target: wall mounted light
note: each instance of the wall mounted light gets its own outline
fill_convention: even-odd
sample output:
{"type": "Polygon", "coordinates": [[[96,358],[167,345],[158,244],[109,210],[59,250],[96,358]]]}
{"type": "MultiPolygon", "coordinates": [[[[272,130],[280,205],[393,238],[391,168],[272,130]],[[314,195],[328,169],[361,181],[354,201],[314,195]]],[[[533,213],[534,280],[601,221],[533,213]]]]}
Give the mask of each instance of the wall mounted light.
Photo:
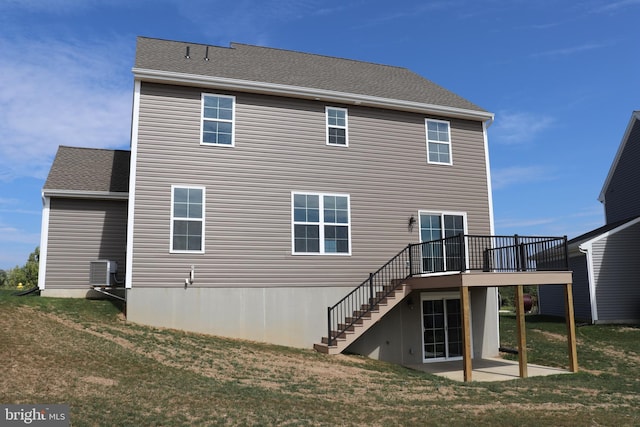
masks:
{"type": "Polygon", "coordinates": [[[412,232],[416,222],[416,219],[414,215],[411,215],[411,216],[408,221],[408,231],[411,232],[412,232]]]}

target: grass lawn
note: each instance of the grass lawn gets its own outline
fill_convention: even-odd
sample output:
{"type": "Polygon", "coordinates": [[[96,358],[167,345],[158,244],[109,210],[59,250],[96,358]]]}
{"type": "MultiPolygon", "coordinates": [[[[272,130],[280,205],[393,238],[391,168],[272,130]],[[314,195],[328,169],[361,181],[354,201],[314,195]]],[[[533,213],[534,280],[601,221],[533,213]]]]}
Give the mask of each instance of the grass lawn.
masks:
{"type": "MultiPolygon", "coordinates": [[[[640,328],[625,326],[585,326],[577,328],[579,373],[488,383],[460,383],[357,356],[327,356],[309,351],[127,324],[118,307],[107,301],[12,296],[10,292],[0,290],[0,403],[65,403],[71,406],[71,421],[74,426],[96,425],[115,426],[235,425],[446,425],[537,426],[640,425],[640,328]]],[[[562,367],[567,365],[566,331],[564,323],[538,316],[526,317],[529,362],[562,367]]],[[[507,314],[501,317],[502,346],[515,347],[515,317],[507,314]]]]}

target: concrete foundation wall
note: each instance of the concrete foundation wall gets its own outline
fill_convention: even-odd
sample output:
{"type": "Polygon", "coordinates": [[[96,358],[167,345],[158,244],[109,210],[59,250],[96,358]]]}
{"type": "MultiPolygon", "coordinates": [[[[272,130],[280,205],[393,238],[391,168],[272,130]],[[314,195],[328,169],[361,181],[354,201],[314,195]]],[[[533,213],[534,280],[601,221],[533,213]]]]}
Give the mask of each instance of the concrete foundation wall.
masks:
{"type": "MultiPolygon", "coordinates": [[[[41,296],[45,297],[66,298],[76,298],[99,299],[108,299],[109,297],[101,293],[88,288],[84,289],[51,289],[47,288],[42,290],[41,291],[41,296]]],[[[123,287],[121,289],[114,291],[110,291],[118,295],[123,296],[125,292],[123,287]]]]}
{"type": "MultiPolygon", "coordinates": [[[[372,327],[347,349],[347,351],[394,363],[406,365],[423,363],[422,344],[422,332],[421,291],[414,291],[405,300],[401,302],[379,322],[372,327]]],[[[498,354],[499,343],[497,294],[495,288],[473,288],[470,293],[471,303],[471,319],[473,358],[479,358],[493,357],[498,354]]]]}
{"type": "Polygon", "coordinates": [[[305,288],[134,288],[127,291],[127,319],[132,322],[159,327],[172,328],[220,336],[257,341],[302,348],[312,348],[322,337],[327,335],[327,307],[340,300],[348,292],[342,287],[310,287],[305,288]]]}

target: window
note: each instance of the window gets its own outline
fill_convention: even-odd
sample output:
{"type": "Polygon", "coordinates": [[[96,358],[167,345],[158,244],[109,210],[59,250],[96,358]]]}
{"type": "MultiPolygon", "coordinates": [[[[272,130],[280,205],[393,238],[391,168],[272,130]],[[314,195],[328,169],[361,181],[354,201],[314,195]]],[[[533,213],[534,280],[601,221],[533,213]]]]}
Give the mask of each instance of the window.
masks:
{"type": "Polygon", "coordinates": [[[457,270],[461,268],[463,259],[462,249],[458,240],[451,239],[444,242],[439,239],[451,238],[465,233],[465,213],[442,213],[420,212],[420,238],[421,242],[426,242],[437,241],[431,244],[422,244],[423,272],[437,272],[457,270]]]}
{"type": "Polygon", "coordinates": [[[292,193],[293,243],[293,254],[337,254],[350,255],[350,218],[349,195],[312,194],[292,193]]]}
{"type": "Polygon", "coordinates": [[[220,95],[202,94],[202,122],[201,143],[211,145],[234,146],[234,115],[235,97],[220,95]]]}
{"type": "Polygon", "coordinates": [[[347,121],[347,109],[331,107],[326,107],[327,133],[327,145],[348,146],[347,121]]]}
{"type": "Polygon", "coordinates": [[[204,252],[204,215],[205,189],[202,187],[184,187],[172,186],[172,204],[171,227],[171,252],[204,252]]]}
{"type": "Polygon", "coordinates": [[[427,155],[428,163],[443,164],[452,165],[450,133],[450,127],[449,122],[437,120],[431,120],[427,119],[426,122],[427,144],[427,155]]]}

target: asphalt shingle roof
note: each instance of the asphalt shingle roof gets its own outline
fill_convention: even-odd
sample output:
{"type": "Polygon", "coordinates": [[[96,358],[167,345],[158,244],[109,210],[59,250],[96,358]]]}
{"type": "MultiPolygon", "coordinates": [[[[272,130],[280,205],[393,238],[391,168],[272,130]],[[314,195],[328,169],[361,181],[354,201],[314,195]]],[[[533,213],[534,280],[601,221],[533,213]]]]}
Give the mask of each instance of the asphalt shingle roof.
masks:
{"type": "Polygon", "coordinates": [[[405,68],[312,54],[236,43],[231,43],[230,47],[223,47],[142,37],[138,37],[135,68],[241,80],[324,90],[404,101],[415,102],[482,112],[486,111],[467,100],[405,68]],[[190,58],[185,58],[188,50],[190,58]]]}
{"type": "Polygon", "coordinates": [[[54,190],[100,192],[128,192],[130,160],[130,152],[123,150],[111,150],[60,146],[57,153],[44,186],[44,190],[54,190]]]}

